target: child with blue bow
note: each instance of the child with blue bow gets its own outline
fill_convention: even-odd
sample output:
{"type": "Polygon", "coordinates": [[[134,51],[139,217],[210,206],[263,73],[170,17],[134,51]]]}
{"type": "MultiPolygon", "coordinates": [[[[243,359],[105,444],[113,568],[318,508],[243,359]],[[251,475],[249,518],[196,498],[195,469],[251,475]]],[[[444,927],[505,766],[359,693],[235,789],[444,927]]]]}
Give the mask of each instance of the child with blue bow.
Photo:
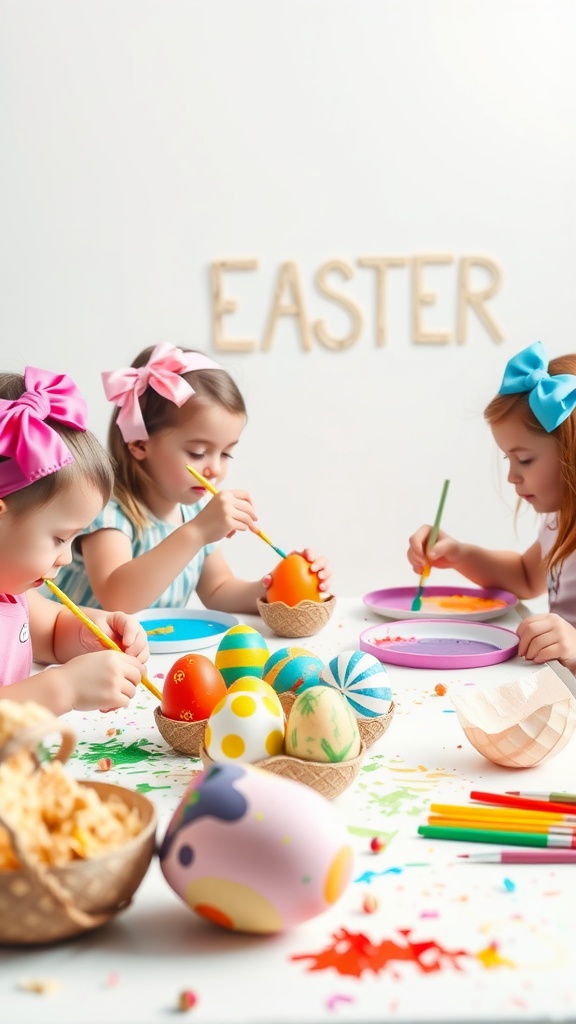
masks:
{"type": "Polygon", "coordinates": [[[501,388],[483,412],[496,442],[509,463],[508,480],[515,488],[518,498],[529,503],[541,516],[537,539],[525,552],[488,549],[458,541],[441,531],[430,551],[425,550],[431,527],[422,525],[410,538],[408,558],[415,572],[420,574],[427,560],[433,567],[455,569],[478,586],[504,588],[526,601],[548,591],[549,613],[529,616],[518,627],[519,653],[536,664],[555,659],[576,672],[576,355],[566,355],[549,360],[542,342],[536,342],[513,357],[506,366],[501,388]]]}

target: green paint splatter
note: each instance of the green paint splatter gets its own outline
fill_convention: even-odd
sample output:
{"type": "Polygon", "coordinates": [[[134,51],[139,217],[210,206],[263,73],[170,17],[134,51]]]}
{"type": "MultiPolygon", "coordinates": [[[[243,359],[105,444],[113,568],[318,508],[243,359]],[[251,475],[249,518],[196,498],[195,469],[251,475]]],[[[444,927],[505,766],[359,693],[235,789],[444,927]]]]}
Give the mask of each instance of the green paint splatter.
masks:
{"type": "Polygon", "coordinates": [[[102,757],[110,757],[115,768],[127,765],[145,762],[160,761],[165,758],[165,753],[160,747],[156,747],[148,740],[143,738],[124,746],[118,737],[113,737],[103,743],[91,743],[87,745],[87,750],[80,752],[76,752],[76,759],[89,763],[97,763],[102,757]]]}
{"type": "Polygon", "coordinates": [[[393,815],[399,813],[403,813],[411,816],[415,816],[423,813],[425,809],[422,804],[422,793],[413,791],[409,787],[405,787],[380,795],[372,791],[369,794],[370,800],[370,804],[377,807],[380,812],[387,815],[393,815]]]}
{"type": "Polygon", "coordinates": [[[362,838],[372,838],[376,836],[383,839],[387,844],[398,834],[398,830],[390,831],[390,832],[364,828],[357,826],[352,826],[348,825],[347,830],[350,834],[362,838]]]}
{"type": "Polygon", "coordinates": [[[172,790],[172,785],[154,786],[148,783],[140,783],[135,786],[137,791],[143,794],[149,793],[154,791],[165,790],[172,790]]]}

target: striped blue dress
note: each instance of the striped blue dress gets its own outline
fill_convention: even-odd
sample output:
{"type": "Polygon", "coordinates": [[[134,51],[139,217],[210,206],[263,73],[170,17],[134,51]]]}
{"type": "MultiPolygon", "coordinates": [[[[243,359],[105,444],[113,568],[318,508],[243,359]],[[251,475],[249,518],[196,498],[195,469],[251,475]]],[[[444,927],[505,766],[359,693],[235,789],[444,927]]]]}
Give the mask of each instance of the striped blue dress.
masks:
{"type": "MultiPolygon", "coordinates": [[[[119,530],[130,538],[134,558],[155,547],[179,527],[160,520],[149,514],[149,522],[140,538],[136,536],[134,527],[113,498],[91,524],[83,532],[81,536],[89,535],[103,529],[119,530]]],[[[218,543],[212,543],[202,548],[181,573],[150,607],[184,607],[196,589],[206,557],[218,547],[218,543]]],[[[79,546],[76,540],[73,545],[73,558],[71,563],[58,571],[57,584],[76,604],[91,607],[100,607],[90,587],[79,546]]],[[[181,505],[182,522],[187,522],[194,518],[206,503],[205,499],[192,505],[181,505]]],[[[56,601],[54,595],[44,587],[40,591],[56,601]]]]}

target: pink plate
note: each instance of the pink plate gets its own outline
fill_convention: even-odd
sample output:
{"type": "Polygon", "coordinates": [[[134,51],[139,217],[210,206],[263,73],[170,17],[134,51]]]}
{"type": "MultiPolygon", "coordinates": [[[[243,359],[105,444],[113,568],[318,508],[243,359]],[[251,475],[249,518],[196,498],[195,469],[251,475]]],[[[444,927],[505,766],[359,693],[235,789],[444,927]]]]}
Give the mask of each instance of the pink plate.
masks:
{"type": "Polygon", "coordinates": [[[443,618],[399,621],[389,624],[378,624],[363,631],[360,635],[360,649],[371,654],[383,662],[404,666],[425,669],[473,668],[491,665],[506,661],[516,655],[519,641],[515,632],[498,626],[459,620],[447,620],[443,618]]]}
{"type": "Polygon", "coordinates": [[[424,585],[422,610],[412,612],[411,608],[418,586],[391,588],[371,591],[363,596],[363,603],[376,614],[393,619],[408,619],[413,617],[417,619],[442,617],[448,619],[457,619],[461,621],[485,621],[492,620],[505,614],[517,604],[517,597],[508,591],[496,588],[489,588],[424,585]],[[443,599],[461,596],[465,599],[479,598],[504,602],[500,607],[465,611],[457,609],[444,609],[440,606],[429,603],[434,598],[443,599]]]}

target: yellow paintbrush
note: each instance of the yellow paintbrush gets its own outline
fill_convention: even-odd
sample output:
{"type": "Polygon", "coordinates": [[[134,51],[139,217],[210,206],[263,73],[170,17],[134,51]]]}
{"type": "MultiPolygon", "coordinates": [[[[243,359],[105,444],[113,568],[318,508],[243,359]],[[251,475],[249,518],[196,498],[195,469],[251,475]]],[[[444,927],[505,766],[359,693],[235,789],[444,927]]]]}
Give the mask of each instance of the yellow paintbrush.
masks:
{"type": "MultiPolygon", "coordinates": [[[[45,578],[44,582],[56,597],[97,637],[104,647],[121,652],[122,650],[118,644],[101,630],[80,608],[78,608],[64,592],[60,590],[52,580],[45,578]]],[[[143,685],[160,701],[162,701],[162,693],[144,674],[141,680],[143,685]]]]}
{"type": "MultiPolygon", "coordinates": [[[[190,465],[185,466],[191,474],[213,495],[217,495],[218,491],[206,478],[190,465]]],[[[269,537],[261,530],[252,529],[253,532],[271,546],[281,558],[287,558],[286,553],[281,549],[275,546],[269,537]]]]}

